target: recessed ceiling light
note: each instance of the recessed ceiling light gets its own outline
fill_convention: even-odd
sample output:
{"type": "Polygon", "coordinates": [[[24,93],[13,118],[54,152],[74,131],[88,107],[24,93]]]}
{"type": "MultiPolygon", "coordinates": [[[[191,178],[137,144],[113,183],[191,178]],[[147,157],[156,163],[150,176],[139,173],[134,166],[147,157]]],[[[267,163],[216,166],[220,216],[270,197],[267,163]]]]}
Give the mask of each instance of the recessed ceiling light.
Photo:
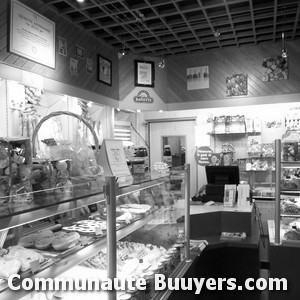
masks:
{"type": "Polygon", "coordinates": [[[137,109],[137,113],[141,113],[141,110],[139,109],[137,109]]]}
{"type": "Polygon", "coordinates": [[[81,3],[85,1],[83,0],[77,0],[77,2],[81,3]]]}

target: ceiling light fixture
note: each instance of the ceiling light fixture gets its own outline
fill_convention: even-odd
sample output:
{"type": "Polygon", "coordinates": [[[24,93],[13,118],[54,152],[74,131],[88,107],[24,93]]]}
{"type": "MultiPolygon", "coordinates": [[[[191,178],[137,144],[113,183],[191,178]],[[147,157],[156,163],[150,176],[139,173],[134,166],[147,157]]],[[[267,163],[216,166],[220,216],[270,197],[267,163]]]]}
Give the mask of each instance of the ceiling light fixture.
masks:
{"type": "Polygon", "coordinates": [[[123,48],[119,51],[118,52],[118,56],[119,60],[124,56],[126,55],[125,46],[124,39],[125,39],[123,35],[123,41],[122,45],[123,43],[123,48]]]}
{"type": "Polygon", "coordinates": [[[213,33],[213,34],[215,37],[219,37],[220,36],[220,32],[218,28],[216,27],[215,26],[213,33]]]}
{"type": "Polygon", "coordinates": [[[218,37],[222,34],[221,33],[218,27],[216,25],[215,27],[214,25],[213,30],[214,37],[218,37]]]}
{"type": "Polygon", "coordinates": [[[164,67],[165,69],[165,59],[162,59],[158,64],[159,68],[163,69],[164,67]]]}
{"type": "Polygon", "coordinates": [[[124,55],[125,57],[126,53],[125,49],[123,49],[119,51],[118,54],[118,58],[121,59],[124,55]]]}
{"type": "Polygon", "coordinates": [[[85,1],[83,0],[77,0],[77,2],[81,3],[85,1]]]}
{"type": "Polygon", "coordinates": [[[282,59],[283,58],[287,58],[288,56],[288,52],[286,48],[285,41],[285,35],[283,31],[282,34],[282,44],[283,48],[281,52],[282,59]]]}
{"type": "Polygon", "coordinates": [[[283,50],[282,48],[281,54],[282,58],[287,58],[288,56],[288,52],[286,48],[285,39],[285,34],[284,30],[285,26],[285,4],[284,6],[284,10],[283,15],[284,13],[283,23],[282,28],[283,26],[282,37],[282,44],[283,50]]]}

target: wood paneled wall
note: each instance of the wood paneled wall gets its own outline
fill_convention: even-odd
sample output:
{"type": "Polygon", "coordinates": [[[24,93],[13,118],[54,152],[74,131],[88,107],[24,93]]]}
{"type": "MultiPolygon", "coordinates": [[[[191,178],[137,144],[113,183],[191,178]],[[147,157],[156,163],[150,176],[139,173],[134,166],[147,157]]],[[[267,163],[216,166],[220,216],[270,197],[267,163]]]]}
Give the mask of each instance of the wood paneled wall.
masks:
{"type": "Polygon", "coordinates": [[[88,34],[80,28],[71,24],[69,21],[59,16],[53,11],[48,8],[39,0],[21,0],[21,2],[33,9],[37,12],[48,18],[56,23],[56,68],[54,69],[35,63],[12,53],[8,52],[9,22],[9,12],[10,14],[9,0],[0,0],[0,61],[5,64],[24,70],[41,75],[66,84],[77,87],[111,98],[115,100],[119,100],[119,63],[116,52],[109,47],[101,43],[91,35],[88,34]],[[100,54],[112,61],[112,87],[97,81],[97,54],[100,54]],[[63,56],[58,53],[58,36],[65,38],[67,43],[68,56],[63,56]],[[70,73],[70,58],[78,59],[78,76],[72,76],[70,73]],[[91,75],[86,72],[86,57],[93,59],[93,74],[91,75]],[[83,59],[75,55],[75,44],[83,48],[85,53],[85,57],[83,59]]]}
{"type": "MultiPolygon", "coordinates": [[[[153,57],[130,55],[126,55],[120,60],[119,64],[120,72],[119,70],[120,86],[120,101],[124,100],[134,89],[135,87],[134,60],[145,61],[153,61],[155,66],[155,79],[153,91],[164,101],[168,98],[167,80],[167,76],[168,72],[167,68],[162,69],[158,67],[158,63],[162,60],[158,57],[153,57]]],[[[145,106],[149,106],[148,102],[145,106]]],[[[140,87],[141,91],[144,88],[140,87]]]]}
{"type": "Polygon", "coordinates": [[[166,58],[166,66],[163,70],[158,67],[159,57],[141,57],[133,55],[127,55],[119,61],[116,51],[105,45],[78,27],[73,25],[67,20],[59,16],[53,11],[48,8],[39,0],[20,0],[25,4],[56,23],[56,40],[60,36],[66,39],[68,44],[68,56],[60,56],[56,49],[56,69],[49,68],[8,52],[9,18],[9,0],[0,0],[0,61],[4,64],[35,73],[68,85],[81,88],[115,100],[124,100],[134,89],[134,59],[155,61],[155,86],[153,90],[166,104],[187,103],[197,103],[197,107],[201,107],[201,101],[210,101],[227,100],[226,93],[225,76],[243,73],[248,75],[248,93],[247,98],[277,95],[300,94],[300,41],[287,41],[287,47],[289,54],[289,80],[269,82],[263,82],[261,78],[263,58],[280,54],[282,49],[282,43],[265,43],[257,45],[243,46],[239,48],[233,47],[214,50],[209,50],[205,52],[166,58]],[[208,89],[193,90],[187,91],[186,68],[209,66],[209,78],[210,84],[208,89]],[[97,81],[97,54],[101,54],[112,61],[112,87],[97,81]],[[75,43],[85,49],[85,57],[92,57],[94,73],[90,76],[86,71],[86,61],[75,55],[75,43]],[[71,56],[78,60],[78,77],[71,76],[69,64],[71,56]]]}
{"type": "Polygon", "coordinates": [[[267,43],[259,45],[253,45],[243,46],[239,48],[234,47],[208,51],[203,53],[171,58],[167,59],[168,71],[168,97],[164,99],[167,103],[201,101],[227,99],[226,94],[226,87],[225,80],[226,76],[241,73],[248,74],[248,95],[244,97],[260,97],[274,95],[292,94],[300,92],[300,41],[287,42],[287,47],[289,54],[288,62],[289,68],[289,76],[288,80],[275,81],[269,82],[262,81],[262,63],[264,58],[280,55],[282,48],[281,43],[267,43]],[[209,66],[209,89],[192,90],[188,91],[187,88],[186,69],[201,66],[209,66]]]}
{"type": "MultiPolygon", "coordinates": [[[[201,102],[206,102],[205,107],[209,107],[207,101],[215,100],[214,107],[219,99],[220,106],[224,106],[224,100],[235,98],[239,99],[255,97],[256,99],[262,97],[276,95],[300,94],[300,41],[287,41],[287,48],[290,56],[288,61],[289,69],[289,76],[288,80],[275,81],[269,82],[262,81],[262,63],[264,58],[280,55],[282,48],[282,43],[266,43],[258,45],[253,45],[243,46],[239,48],[233,47],[207,51],[202,53],[198,53],[167,58],[165,70],[159,69],[158,64],[159,58],[152,58],[148,59],[155,62],[155,91],[162,99],[166,103],[171,104],[192,102],[196,104],[195,107],[201,108],[201,102]],[[226,76],[240,73],[248,74],[248,95],[240,97],[226,97],[226,85],[225,80],[226,76]],[[209,66],[209,89],[187,90],[187,68],[199,67],[200,66],[209,66]]],[[[120,99],[121,101],[131,92],[134,87],[134,62],[135,57],[130,56],[120,61],[120,99]]],[[[185,109],[181,104],[182,109],[185,109]]]]}

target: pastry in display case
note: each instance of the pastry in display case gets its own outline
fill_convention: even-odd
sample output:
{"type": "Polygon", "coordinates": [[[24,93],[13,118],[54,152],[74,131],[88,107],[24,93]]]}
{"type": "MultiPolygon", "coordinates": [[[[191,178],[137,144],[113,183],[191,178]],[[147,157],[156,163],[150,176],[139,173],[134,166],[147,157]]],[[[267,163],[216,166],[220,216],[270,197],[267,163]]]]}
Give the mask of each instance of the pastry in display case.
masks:
{"type": "Polygon", "coordinates": [[[276,204],[275,208],[277,211],[277,217],[274,221],[269,221],[270,238],[272,242],[276,244],[299,245],[300,239],[300,180],[299,176],[300,164],[298,161],[285,160],[285,149],[286,145],[285,143],[281,144],[281,140],[275,140],[276,158],[276,188],[277,192],[276,197],[276,204]]]}

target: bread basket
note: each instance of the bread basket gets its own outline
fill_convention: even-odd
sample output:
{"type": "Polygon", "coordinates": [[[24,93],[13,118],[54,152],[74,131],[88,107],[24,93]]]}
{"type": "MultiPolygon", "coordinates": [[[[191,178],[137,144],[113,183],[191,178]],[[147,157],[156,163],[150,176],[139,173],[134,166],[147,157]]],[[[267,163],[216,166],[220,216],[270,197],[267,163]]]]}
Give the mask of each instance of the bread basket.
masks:
{"type": "Polygon", "coordinates": [[[34,129],[33,131],[32,138],[32,149],[33,157],[36,157],[36,143],[38,131],[39,131],[44,122],[50,119],[58,116],[65,115],[70,116],[76,118],[86,125],[88,129],[89,129],[93,136],[95,145],[95,158],[97,163],[99,164],[99,141],[97,136],[92,126],[86,119],[79,115],[68,111],[55,111],[42,118],[34,129]]]}

